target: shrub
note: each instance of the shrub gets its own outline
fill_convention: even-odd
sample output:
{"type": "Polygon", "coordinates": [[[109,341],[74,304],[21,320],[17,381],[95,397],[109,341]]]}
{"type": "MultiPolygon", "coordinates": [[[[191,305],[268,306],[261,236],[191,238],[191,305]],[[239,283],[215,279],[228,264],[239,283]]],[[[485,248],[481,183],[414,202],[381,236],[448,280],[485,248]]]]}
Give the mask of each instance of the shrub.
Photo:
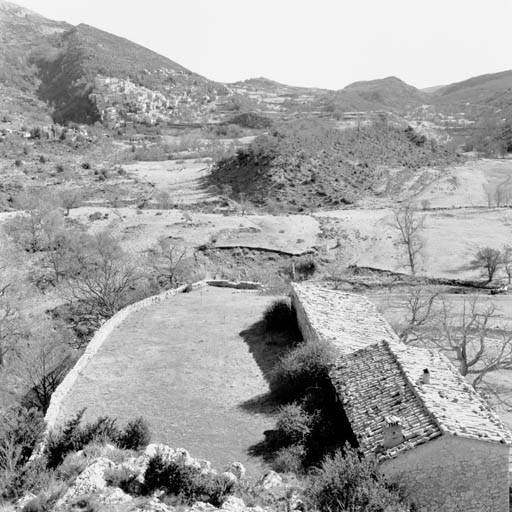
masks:
{"type": "Polygon", "coordinates": [[[70,453],[66,455],[63,461],[58,468],[58,476],[64,480],[69,481],[75,478],[86,469],[89,460],[85,457],[74,453],[70,453]]]}
{"type": "Polygon", "coordinates": [[[20,159],[16,159],[14,163],[16,167],[21,167],[23,165],[23,161],[20,159]]]}
{"type": "Polygon", "coordinates": [[[112,443],[124,449],[136,449],[149,443],[150,438],[148,426],[142,418],[138,418],[128,423],[123,430],[119,429],[114,418],[106,417],[100,417],[96,421],[80,426],[84,411],[84,409],[72,418],[59,430],[50,433],[46,449],[49,468],[57,468],[63,461],[66,455],[73,451],[77,451],[94,442],[105,443],[112,443]]]}
{"type": "Polygon", "coordinates": [[[283,473],[291,473],[300,474],[304,468],[304,460],[306,453],[306,448],[301,444],[297,444],[290,446],[285,446],[278,450],[272,463],[272,466],[275,471],[283,473]]]}
{"type": "Polygon", "coordinates": [[[396,488],[388,484],[378,471],[377,464],[374,458],[367,458],[361,459],[355,451],[347,447],[343,452],[339,450],[323,461],[321,468],[310,476],[307,492],[312,508],[322,511],[341,510],[349,510],[353,512],[380,512],[384,511],[403,512],[410,510],[410,508],[396,488]]]}
{"type": "Polygon", "coordinates": [[[12,461],[5,460],[9,452],[8,447],[13,445],[17,450],[17,460],[15,465],[23,465],[29,458],[36,444],[40,439],[45,427],[44,420],[42,414],[35,409],[29,409],[22,407],[16,407],[7,410],[0,418],[0,468],[5,468],[12,465],[12,461]]]}
{"type": "Polygon", "coordinates": [[[50,483],[54,478],[53,471],[47,469],[45,459],[40,457],[14,470],[8,470],[0,471],[0,495],[5,498],[18,498],[29,492],[36,493],[48,487],[50,483]]]}
{"type": "Polygon", "coordinates": [[[270,386],[271,390],[276,397],[285,401],[293,401],[302,399],[310,388],[322,387],[329,382],[328,371],[333,359],[333,349],[325,343],[317,342],[319,343],[302,343],[283,356],[276,365],[272,372],[270,379],[270,386]]]}
{"type": "Polygon", "coordinates": [[[290,274],[292,279],[301,281],[302,280],[307,280],[313,276],[317,269],[316,263],[312,257],[304,258],[294,261],[291,265],[290,274]]]}
{"type": "Polygon", "coordinates": [[[86,512],[96,512],[101,510],[100,506],[97,501],[93,496],[85,495],[79,497],[72,502],[72,506],[71,510],[75,511],[86,512]]]}
{"type": "Polygon", "coordinates": [[[138,474],[126,467],[118,467],[106,471],[104,477],[107,484],[112,487],[117,487],[130,494],[139,494],[142,485],[137,481],[138,474]]]}
{"type": "Polygon", "coordinates": [[[288,300],[275,300],[265,311],[263,317],[266,327],[269,331],[278,332],[297,330],[297,325],[295,313],[288,300]]]}
{"type": "Polygon", "coordinates": [[[23,509],[23,512],[29,511],[30,512],[50,512],[57,501],[66,489],[65,483],[55,480],[51,480],[48,484],[46,488],[42,491],[33,499],[26,504],[23,509]]]}
{"type": "Polygon", "coordinates": [[[129,422],[119,436],[117,444],[121,448],[135,450],[148,445],[151,439],[151,436],[148,424],[142,417],[139,417],[129,422]]]}
{"type": "Polygon", "coordinates": [[[276,427],[276,435],[281,446],[287,446],[304,442],[311,432],[312,426],[315,420],[315,416],[307,413],[301,405],[297,403],[291,403],[280,408],[277,418],[276,427]]]}
{"type": "Polygon", "coordinates": [[[159,454],[151,458],[144,475],[144,492],[148,494],[156,490],[162,490],[167,494],[175,496],[183,503],[190,504],[197,501],[203,501],[219,507],[228,495],[234,492],[235,483],[221,475],[207,473],[203,474],[199,468],[176,461],[167,461],[159,454]]]}

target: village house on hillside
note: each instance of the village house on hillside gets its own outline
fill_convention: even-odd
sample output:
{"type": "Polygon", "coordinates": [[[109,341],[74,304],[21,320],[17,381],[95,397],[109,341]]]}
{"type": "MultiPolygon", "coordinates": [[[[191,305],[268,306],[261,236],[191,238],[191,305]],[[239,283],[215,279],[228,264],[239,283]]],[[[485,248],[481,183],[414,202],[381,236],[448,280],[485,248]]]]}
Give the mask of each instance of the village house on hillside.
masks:
{"type": "Polygon", "coordinates": [[[331,379],[360,449],[365,455],[374,454],[380,462],[383,473],[401,482],[409,491],[423,512],[479,512],[483,511],[504,512],[509,511],[509,453],[512,435],[499,418],[464,379],[447,357],[435,350],[404,345],[372,304],[362,296],[330,290],[312,285],[295,284],[292,294],[292,302],[296,310],[299,326],[306,340],[330,342],[337,350],[337,359],[331,371],[331,379]]]}

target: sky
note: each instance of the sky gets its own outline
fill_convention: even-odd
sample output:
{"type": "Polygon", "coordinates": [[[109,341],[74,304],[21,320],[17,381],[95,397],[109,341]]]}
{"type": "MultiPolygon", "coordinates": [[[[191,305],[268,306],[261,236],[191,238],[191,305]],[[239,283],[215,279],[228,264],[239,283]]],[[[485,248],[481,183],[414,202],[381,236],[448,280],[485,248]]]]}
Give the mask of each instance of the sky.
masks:
{"type": "Polygon", "coordinates": [[[512,0],[202,0],[18,0],[14,2],[50,18],[73,24],[86,23],[141,44],[212,80],[230,82],[261,76],[292,85],[339,89],[355,81],[395,76],[419,88],[451,83],[482,74],[512,69],[512,0]]]}

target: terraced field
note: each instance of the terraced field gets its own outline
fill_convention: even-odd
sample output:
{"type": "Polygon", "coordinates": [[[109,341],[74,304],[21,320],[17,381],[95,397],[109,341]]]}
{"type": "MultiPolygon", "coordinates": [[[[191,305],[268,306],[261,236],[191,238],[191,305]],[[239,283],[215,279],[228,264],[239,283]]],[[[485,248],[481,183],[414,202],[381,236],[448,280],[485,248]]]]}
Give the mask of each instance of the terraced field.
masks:
{"type": "Polygon", "coordinates": [[[88,365],[62,404],[59,417],[62,422],[85,406],[88,420],[103,415],[115,416],[122,423],[136,416],[143,415],[152,427],[153,441],[188,449],[193,456],[210,460],[213,466],[221,468],[234,460],[245,464],[249,474],[256,475],[266,466],[263,462],[249,454],[250,447],[264,439],[263,432],[274,425],[272,407],[258,404],[268,391],[265,376],[274,360],[284,348],[275,344],[254,325],[261,319],[263,311],[275,298],[252,292],[229,289],[205,288],[173,298],[134,313],[106,341],[88,365]]]}

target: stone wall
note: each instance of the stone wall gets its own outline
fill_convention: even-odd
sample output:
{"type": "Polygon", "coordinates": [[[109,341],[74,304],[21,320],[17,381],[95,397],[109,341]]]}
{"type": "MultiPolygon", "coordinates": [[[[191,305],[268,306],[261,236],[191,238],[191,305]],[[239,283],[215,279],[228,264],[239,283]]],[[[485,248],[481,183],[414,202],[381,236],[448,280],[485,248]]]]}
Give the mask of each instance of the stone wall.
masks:
{"type": "Polygon", "coordinates": [[[313,327],[303,306],[294,289],[292,287],[291,295],[291,304],[295,311],[298,325],[301,332],[304,340],[310,342],[320,342],[318,335],[316,331],[313,327]]]}
{"type": "MultiPolygon", "coordinates": [[[[213,286],[227,287],[237,289],[255,290],[261,288],[261,283],[245,281],[237,282],[233,282],[225,280],[208,280],[197,282],[193,284],[187,284],[175,289],[168,290],[157,295],[149,297],[126,307],[119,311],[101,326],[88,344],[83,354],[52,395],[48,409],[45,416],[46,430],[48,432],[55,427],[60,408],[65,396],[69,393],[78,377],[92,358],[98,351],[104,342],[108,337],[131,313],[152,305],[159,303],[181,293],[194,290],[208,285],[213,286]]],[[[37,452],[41,452],[42,444],[40,448],[37,452]]]]}
{"type": "Polygon", "coordinates": [[[160,302],[190,289],[195,289],[207,285],[206,280],[189,285],[184,285],[178,288],[169,290],[157,295],[149,297],[126,307],[119,311],[101,326],[88,344],[83,354],[52,395],[45,417],[47,431],[51,430],[55,425],[61,404],[65,396],[68,394],[78,377],[83,371],[90,360],[98,351],[104,342],[112,332],[116,328],[133,312],[160,302]]]}
{"type": "Polygon", "coordinates": [[[443,436],[402,454],[397,458],[382,463],[381,470],[387,477],[397,478],[410,492],[419,505],[419,512],[509,512],[508,452],[510,448],[504,444],[486,442],[448,435],[443,436]]]}

